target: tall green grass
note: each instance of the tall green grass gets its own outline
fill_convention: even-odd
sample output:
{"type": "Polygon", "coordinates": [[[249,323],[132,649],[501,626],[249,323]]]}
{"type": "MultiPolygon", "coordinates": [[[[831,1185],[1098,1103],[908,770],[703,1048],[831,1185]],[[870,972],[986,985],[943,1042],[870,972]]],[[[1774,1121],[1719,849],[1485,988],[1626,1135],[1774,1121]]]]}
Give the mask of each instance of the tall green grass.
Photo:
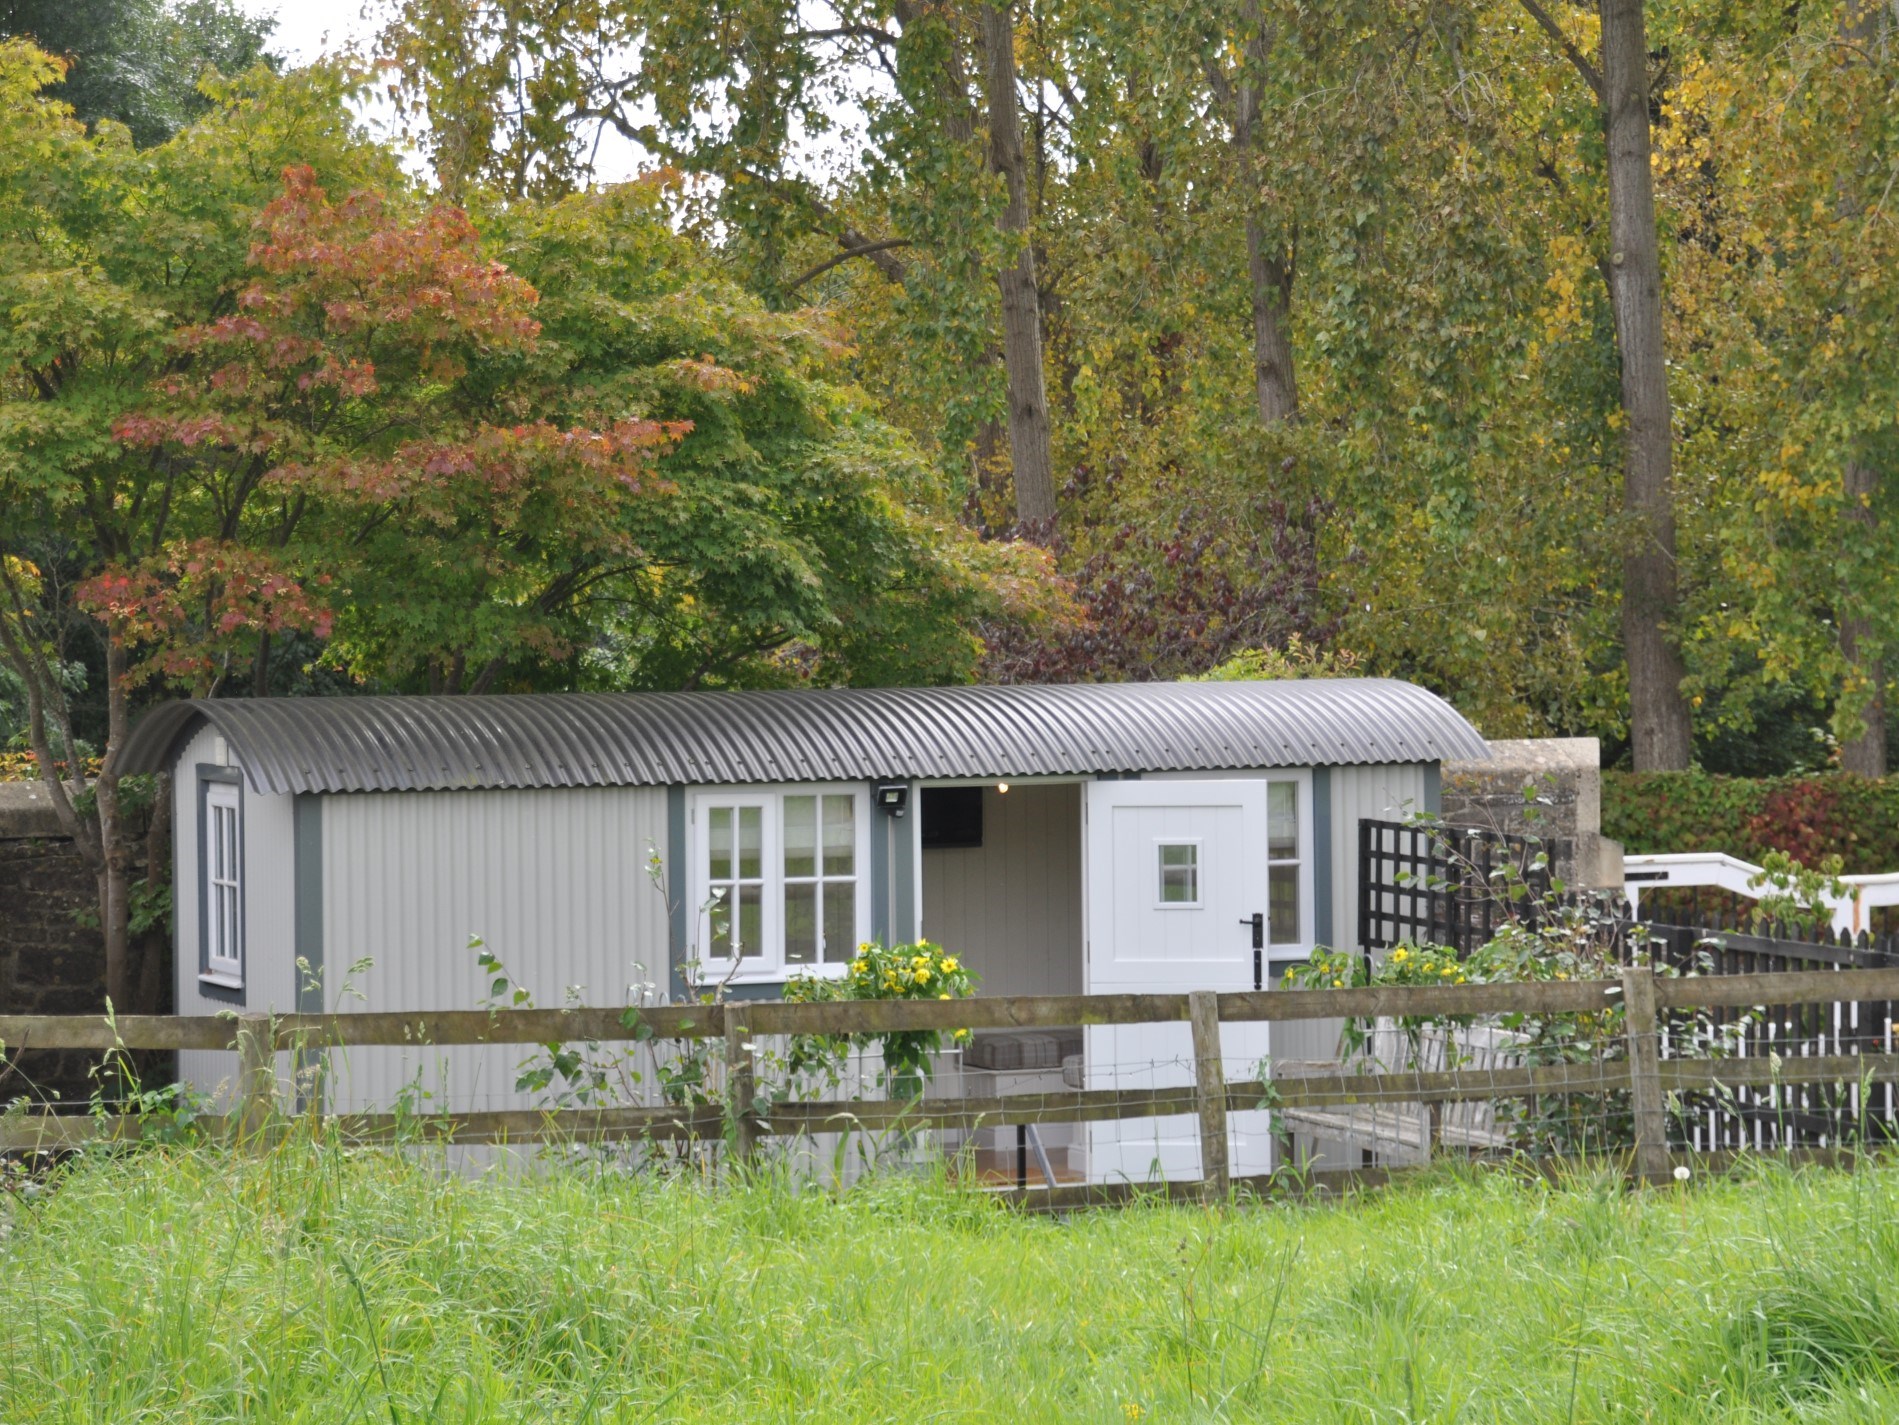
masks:
{"type": "Polygon", "coordinates": [[[257,1159],[173,1148],[79,1163],[35,1197],[9,1200],[0,1252],[0,1419],[6,1422],[817,1421],[1883,1421],[1899,1419],[1899,1169],[1797,1175],[1765,1168],[1745,1178],[1631,1196],[1606,1177],[1553,1185],[1501,1175],[1445,1175],[1334,1207],[1139,1207],[1034,1219],[925,1181],[877,1180],[838,1198],[773,1183],[719,1190],[581,1172],[472,1179],[428,1158],[296,1145],[257,1159]]]}

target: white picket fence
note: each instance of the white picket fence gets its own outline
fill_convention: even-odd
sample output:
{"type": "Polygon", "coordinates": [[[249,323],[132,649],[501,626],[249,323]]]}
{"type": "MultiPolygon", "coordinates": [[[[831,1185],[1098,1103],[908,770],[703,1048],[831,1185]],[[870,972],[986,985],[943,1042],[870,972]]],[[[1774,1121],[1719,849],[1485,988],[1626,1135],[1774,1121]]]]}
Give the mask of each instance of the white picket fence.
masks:
{"type": "MultiPolygon", "coordinates": [[[[1624,889],[1632,916],[1639,917],[1642,894],[1663,887],[1713,888],[1757,900],[1765,893],[1756,882],[1763,874],[1762,868],[1724,853],[1666,853],[1624,857],[1624,889]]],[[[1871,928],[1871,910],[1899,904],[1899,872],[1841,876],[1847,895],[1821,897],[1831,908],[1833,930],[1854,935],[1871,928]]]]}

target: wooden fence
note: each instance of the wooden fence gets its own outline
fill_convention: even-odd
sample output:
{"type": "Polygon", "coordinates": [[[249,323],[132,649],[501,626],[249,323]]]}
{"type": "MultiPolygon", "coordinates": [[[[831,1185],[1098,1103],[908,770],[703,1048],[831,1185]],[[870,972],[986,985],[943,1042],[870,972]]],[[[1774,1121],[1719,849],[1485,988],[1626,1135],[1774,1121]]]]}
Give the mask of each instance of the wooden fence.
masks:
{"type": "MultiPolygon", "coordinates": [[[[291,1116],[279,1096],[275,1056],[351,1046],[430,1046],[722,1039],[730,1071],[724,1102],[682,1106],[338,1115],[331,1121],[354,1141],[388,1141],[420,1129],[464,1144],[722,1139],[743,1158],[763,1137],[884,1128],[951,1129],[1191,1115],[1198,1118],[1203,1170],[1199,1192],[1223,1196],[1230,1187],[1227,1114],[1264,1108],[1319,1109],[1380,1101],[1436,1105],[1573,1094],[1628,1094],[1635,1175],[1655,1181],[1672,1171],[1668,1127],[1671,1099],[1787,1084],[1889,1084],[1899,1080],[1899,1053],[1861,1052],[1790,1058],[1665,1058],[1663,1052],[1671,1015],[1757,1006],[1864,1004],[1899,1000],[1899,968],[1670,978],[1637,967],[1616,980],[1218,993],[977,998],[963,1001],[753,1002],[655,1008],[352,1013],[339,1015],[167,1017],[0,1016],[5,1052],[43,1048],[236,1051],[234,1106],[203,1125],[236,1141],[267,1141],[291,1116]],[[746,1047],[755,1036],[808,1034],[859,1035],[899,1030],[1014,1029],[1166,1023],[1189,1025],[1195,1075],[1183,1086],[891,1101],[764,1101],[756,1094],[746,1047]],[[1220,1049],[1221,1024],[1381,1018],[1425,1019],[1598,1011],[1619,1001],[1625,1006],[1626,1051],[1620,1059],[1499,1068],[1303,1075],[1295,1080],[1226,1080],[1220,1049]]],[[[0,1117],[0,1150],[54,1150],[143,1134],[147,1122],[132,1116],[14,1113],[0,1117]]]]}

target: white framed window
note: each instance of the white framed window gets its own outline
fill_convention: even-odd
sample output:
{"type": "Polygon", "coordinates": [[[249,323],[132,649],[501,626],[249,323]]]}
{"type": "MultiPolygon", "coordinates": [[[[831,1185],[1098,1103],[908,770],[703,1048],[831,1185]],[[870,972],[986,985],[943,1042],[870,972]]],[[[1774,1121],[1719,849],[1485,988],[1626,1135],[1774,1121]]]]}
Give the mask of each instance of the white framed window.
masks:
{"type": "Polygon", "coordinates": [[[1268,946],[1302,947],[1306,944],[1306,837],[1303,830],[1308,820],[1300,804],[1305,781],[1272,779],[1267,782],[1268,809],[1267,846],[1268,882],[1267,939],[1268,946]]]}
{"type": "Polygon", "coordinates": [[[242,823],[240,786],[234,781],[217,780],[204,782],[200,845],[203,885],[202,978],[225,987],[242,988],[244,972],[242,823]]]}
{"type": "Polygon", "coordinates": [[[865,861],[869,840],[869,795],[862,787],[815,785],[694,793],[690,803],[690,838],[698,954],[704,974],[711,978],[775,980],[799,973],[841,973],[869,932],[869,876],[865,861]]]}
{"type": "Polygon", "coordinates": [[[1197,909],[1201,906],[1200,867],[1200,841],[1196,839],[1156,840],[1156,886],[1155,905],[1157,909],[1197,909]]]}

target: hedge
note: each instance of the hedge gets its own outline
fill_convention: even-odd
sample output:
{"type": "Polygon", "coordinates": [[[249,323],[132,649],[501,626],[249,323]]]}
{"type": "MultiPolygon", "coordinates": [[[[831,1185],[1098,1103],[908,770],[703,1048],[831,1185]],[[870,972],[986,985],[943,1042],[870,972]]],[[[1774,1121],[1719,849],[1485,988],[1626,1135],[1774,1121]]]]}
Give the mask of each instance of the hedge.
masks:
{"type": "Polygon", "coordinates": [[[1899,872],[1899,778],[1876,780],[1841,773],[1763,779],[1717,776],[1700,773],[1633,773],[1604,771],[1602,781],[1602,831],[1632,853],[1721,851],[1758,863],[1766,850],[1782,850],[1810,866],[1837,852],[1847,873],[1899,872]]]}

